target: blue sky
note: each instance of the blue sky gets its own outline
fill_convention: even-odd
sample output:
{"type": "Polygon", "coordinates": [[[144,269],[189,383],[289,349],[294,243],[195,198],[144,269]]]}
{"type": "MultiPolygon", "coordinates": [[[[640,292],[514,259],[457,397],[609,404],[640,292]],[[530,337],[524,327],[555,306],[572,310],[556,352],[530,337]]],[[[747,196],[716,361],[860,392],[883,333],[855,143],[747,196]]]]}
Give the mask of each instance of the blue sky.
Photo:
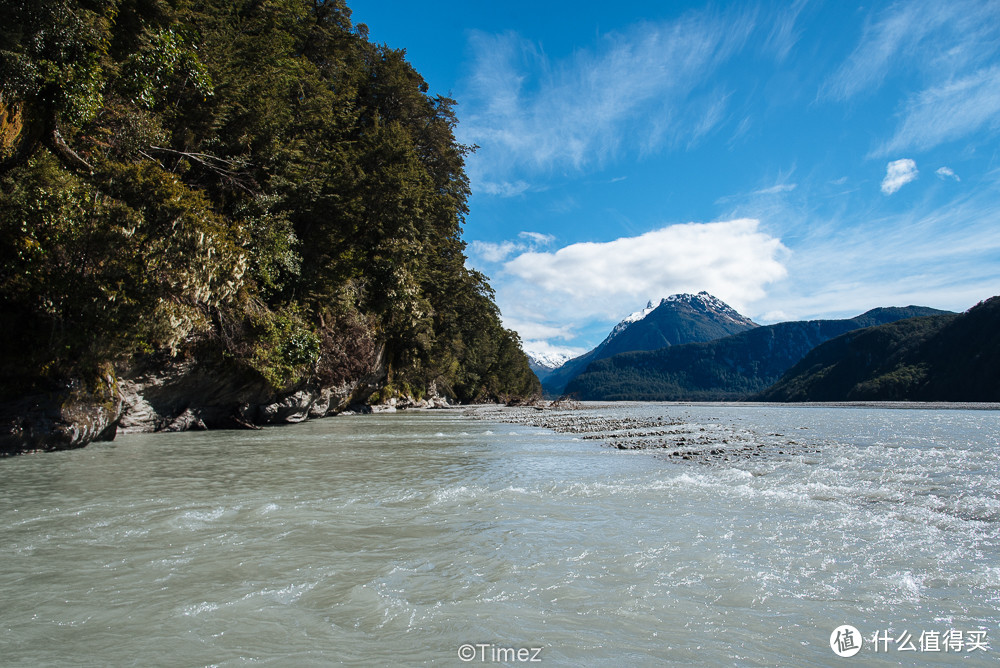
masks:
{"type": "Polygon", "coordinates": [[[481,147],[466,163],[473,190],[465,231],[470,265],[490,275],[506,325],[519,331],[528,349],[582,352],[596,345],[622,317],[667,294],[707,290],[760,323],[824,317],[848,317],[877,306],[917,304],[961,311],[1000,290],[1000,2],[941,0],[854,5],[838,1],[738,3],[513,1],[494,3],[349,0],[355,22],[367,23],[373,40],[403,49],[435,93],[458,100],[459,140],[481,147]]]}

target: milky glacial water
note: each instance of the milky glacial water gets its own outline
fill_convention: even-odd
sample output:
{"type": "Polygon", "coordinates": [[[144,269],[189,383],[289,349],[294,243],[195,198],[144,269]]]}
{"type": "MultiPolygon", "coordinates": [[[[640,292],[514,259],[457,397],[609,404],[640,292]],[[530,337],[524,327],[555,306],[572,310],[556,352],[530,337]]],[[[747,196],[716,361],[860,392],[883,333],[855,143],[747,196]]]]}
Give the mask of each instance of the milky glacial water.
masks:
{"type": "Polygon", "coordinates": [[[511,657],[495,650],[526,648],[538,665],[995,665],[1000,655],[1000,413],[993,411],[626,404],[587,407],[580,416],[667,417],[710,433],[739,433],[744,440],[795,442],[795,447],[722,462],[682,461],[651,450],[621,451],[572,434],[472,418],[459,410],[340,417],[262,431],[131,435],[80,450],[0,459],[0,666],[480,665],[511,657]],[[901,651],[893,641],[876,653],[869,638],[878,631],[897,636],[950,631],[986,633],[986,651],[901,651]],[[854,659],[839,659],[830,648],[830,632],[845,622],[860,629],[866,644],[854,659]],[[457,653],[471,643],[475,660],[464,664],[457,653]]]}

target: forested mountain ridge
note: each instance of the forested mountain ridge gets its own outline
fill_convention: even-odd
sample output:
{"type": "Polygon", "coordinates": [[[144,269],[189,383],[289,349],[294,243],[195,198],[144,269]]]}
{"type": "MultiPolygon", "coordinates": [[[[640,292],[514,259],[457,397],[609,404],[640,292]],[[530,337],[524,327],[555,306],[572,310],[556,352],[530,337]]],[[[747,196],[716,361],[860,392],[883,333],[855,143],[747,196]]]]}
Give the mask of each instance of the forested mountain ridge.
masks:
{"type": "Polygon", "coordinates": [[[592,363],[566,387],[566,393],[582,400],[684,400],[707,401],[744,399],[767,388],[816,346],[844,333],[865,327],[920,316],[946,313],[927,307],[909,306],[874,309],[854,318],[842,320],[793,321],[758,327],[726,337],[703,343],[690,343],[653,351],[624,353],[592,363]]]}
{"type": "Polygon", "coordinates": [[[766,401],[945,401],[1000,402],[1000,297],[994,297],[979,304],[963,314],[916,318],[850,332],[818,346],[793,367],[774,385],[754,398],[766,401]]]}
{"type": "Polygon", "coordinates": [[[540,390],[515,333],[503,328],[486,277],[466,267],[461,231],[470,190],[463,159],[473,149],[454,140],[454,100],[427,94],[427,86],[400,51],[371,43],[342,0],[79,0],[12,0],[0,6],[0,283],[0,398],[4,403],[2,450],[70,446],[113,434],[119,423],[147,429],[227,426],[299,419],[335,411],[353,401],[439,394],[463,402],[531,397],[540,390]]]}

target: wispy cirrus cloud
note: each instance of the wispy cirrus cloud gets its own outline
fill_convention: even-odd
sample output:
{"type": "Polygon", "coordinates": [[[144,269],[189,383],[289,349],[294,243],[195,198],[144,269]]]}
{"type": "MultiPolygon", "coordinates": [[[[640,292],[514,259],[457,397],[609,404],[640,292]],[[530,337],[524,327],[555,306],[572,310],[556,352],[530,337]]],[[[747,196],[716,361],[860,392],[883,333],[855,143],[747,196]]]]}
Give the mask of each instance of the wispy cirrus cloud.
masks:
{"type": "Polygon", "coordinates": [[[886,174],[881,184],[881,191],[886,195],[891,195],[898,191],[902,186],[915,180],[919,174],[915,161],[911,159],[900,159],[888,163],[886,174]]]}
{"type": "Polygon", "coordinates": [[[757,190],[750,194],[755,195],[772,195],[790,192],[796,189],[797,184],[793,183],[780,183],[772,186],[757,190]]]}
{"type": "Polygon", "coordinates": [[[825,88],[825,95],[838,99],[847,99],[863,91],[878,87],[883,82],[898,59],[900,53],[913,52],[933,28],[942,24],[952,15],[947,3],[934,3],[934,6],[924,7],[924,3],[913,2],[901,6],[895,5],[874,21],[870,21],[865,25],[859,44],[830,80],[825,88]],[[931,13],[925,14],[924,9],[929,9],[931,13]]]}
{"type": "Polygon", "coordinates": [[[502,181],[498,182],[490,181],[481,181],[477,184],[479,189],[487,194],[503,197],[512,197],[523,194],[530,189],[530,184],[522,180],[514,181],[502,181]]]}
{"type": "MultiPolygon", "coordinates": [[[[735,12],[724,16],[698,12],[670,22],[636,24],[625,32],[604,34],[597,45],[553,62],[539,45],[513,32],[499,34],[473,33],[469,44],[474,55],[472,71],[462,95],[463,121],[458,130],[460,141],[481,146],[469,160],[469,170],[475,183],[502,184],[513,169],[544,171],[556,168],[578,169],[607,160],[625,145],[631,150],[650,151],[669,144],[694,141],[712,131],[726,117],[726,93],[717,89],[701,90],[712,72],[742,47],[753,27],[753,17],[735,12]]],[[[504,195],[512,189],[487,187],[479,191],[504,195]]]]}
{"type": "Polygon", "coordinates": [[[847,99],[860,93],[877,89],[892,74],[901,70],[915,71],[928,80],[945,80],[979,67],[990,60],[1000,46],[996,41],[1000,30],[1000,7],[992,0],[953,0],[947,3],[936,0],[914,0],[906,2],[896,2],[866,21],[858,45],[828,81],[823,92],[828,98],[847,99]]]}
{"type": "Polygon", "coordinates": [[[810,208],[807,201],[785,202],[784,208],[770,211],[762,220],[801,220],[800,236],[789,232],[782,237],[793,251],[784,262],[789,278],[769,287],[767,296],[754,304],[761,314],[753,319],[762,322],[789,319],[848,317],[879,306],[916,304],[961,311],[1000,291],[1000,237],[995,232],[998,221],[996,203],[1000,188],[1000,170],[983,180],[978,188],[959,189],[956,195],[930,208],[926,197],[910,199],[902,209],[893,205],[861,216],[848,207],[822,213],[810,208]]]}
{"type": "Polygon", "coordinates": [[[982,130],[1000,131],[1000,65],[977,71],[966,77],[924,90],[907,101],[901,110],[902,121],[892,138],[876,151],[876,155],[883,156],[897,151],[911,149],[928,149],[950,140],[958,139],[982,130]]]}
{"type": "Polygon", "coordinates": [[[801,27],[799,23],[800,16],[810,0],[796,0],[789,5],[778,10],[775,15],[765,22],[771,26],[765,42],[764,47],[774,53],[779,61],[783,61],[795,46],[801,37],[801,27]]]}
{"type": "Polygon", "coordinates": [[[876,90],[894,76],[909,92],[904,94],[896,112],[899,122],[891,137],[872,150],[869,157],[884,157],[903,150],[923,150],[985,130],[1000,131],[1000,68],[992,64],[1000,52],[1000,4],[992,0],[955,0],[948,2],[933,0],[914,0],[895,3],[873,16],[864,26],[858,45],[827,82],[820,94],[828,98],[845,100],[876,90]]]}
{"type": "Polygon", "coordinates": [[[506,240],[501,242],[488,242],[473,240],[469,245],[470,254],[489,263],[501,263],[513,254],[547,246],[556,240],[554,236],[550,234],[528,231],[523,231],[518,234],[519,241],[506,240]]]}

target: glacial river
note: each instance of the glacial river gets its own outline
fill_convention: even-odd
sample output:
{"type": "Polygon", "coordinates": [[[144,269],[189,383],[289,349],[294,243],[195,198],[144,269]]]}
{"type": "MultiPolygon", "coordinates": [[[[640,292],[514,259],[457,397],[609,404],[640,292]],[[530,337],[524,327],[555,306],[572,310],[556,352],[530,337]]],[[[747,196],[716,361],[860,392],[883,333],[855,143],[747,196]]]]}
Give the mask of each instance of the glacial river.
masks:
{"type": "Polygon", "coordinates": [[[665,448],[618,451],[590,433],[560,433],[528,424],[500,422],[501,412],[431,411],[335,418],[259,431],[131,435],[80,450],[0,459],[0,666],[327,666],[528,664],[533,665],[996,665],[1000,659],[1000,411],[640,404],[586,406],[574,416],[664,422],[666,439],[683,426],[686,448],[740,442],[736,456],[682,459],[665,448]],[[841,646],[861,645],[855,659],[840,659],[831,648],[831,634],[846,623],[859,631],[841,646]]]}

